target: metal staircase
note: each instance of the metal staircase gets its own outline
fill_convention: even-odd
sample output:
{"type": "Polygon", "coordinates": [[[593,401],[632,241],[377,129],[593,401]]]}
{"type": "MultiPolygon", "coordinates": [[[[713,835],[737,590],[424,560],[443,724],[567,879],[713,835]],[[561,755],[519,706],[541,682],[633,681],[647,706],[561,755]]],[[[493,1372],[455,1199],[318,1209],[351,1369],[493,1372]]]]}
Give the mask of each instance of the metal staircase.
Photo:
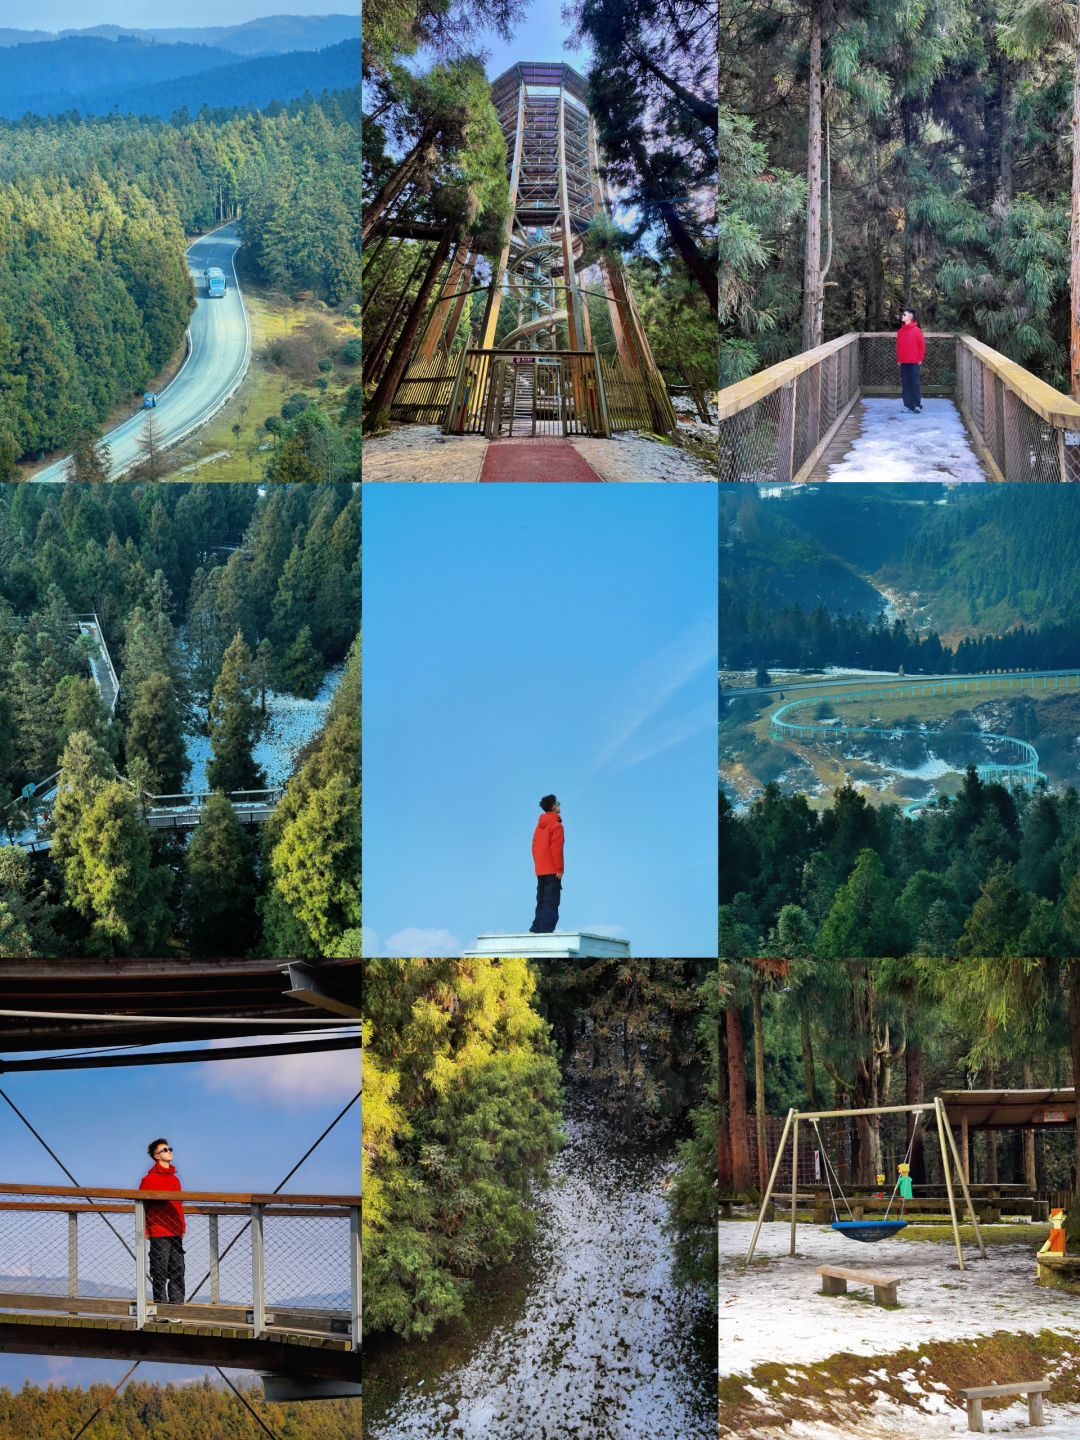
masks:
{"type": "Polygon", "coordinates": [[[531,365],[515,366],[512,419],[510,432],[511,436],[532,435],[534,431],[535,379],[535,367],[531,365]]]}

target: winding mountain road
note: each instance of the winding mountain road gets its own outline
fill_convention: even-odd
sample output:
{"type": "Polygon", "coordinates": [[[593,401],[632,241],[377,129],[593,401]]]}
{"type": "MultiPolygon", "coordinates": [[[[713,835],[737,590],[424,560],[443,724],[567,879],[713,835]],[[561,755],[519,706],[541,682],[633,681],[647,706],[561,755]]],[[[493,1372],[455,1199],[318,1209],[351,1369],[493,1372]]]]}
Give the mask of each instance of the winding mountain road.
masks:
{"type": "MultiPolygon", "coordinates": [[[[195,286],[197,303],[188,328],[188,356],[173,381],[160,392],[156,408],[138,413],[103,437],[110,447],[112,462],[111,479],[119,479],[141,460],[140,445],[148,416],[153,415],[159,448],[171,448],[210,419],[236,391],[248,368],[251,348],[250,327],[235,271],[235,254],[242,243],[234,222],[197,239],[186,251],[195,286]],[[213,265],[221,268],[227,277],[226,296],[212,299],[208,296],[204,271],[213,265]]],[[[68,479],[69,456],[32,475],[31,480],[38,483],[62,483],[68,479]]]]}

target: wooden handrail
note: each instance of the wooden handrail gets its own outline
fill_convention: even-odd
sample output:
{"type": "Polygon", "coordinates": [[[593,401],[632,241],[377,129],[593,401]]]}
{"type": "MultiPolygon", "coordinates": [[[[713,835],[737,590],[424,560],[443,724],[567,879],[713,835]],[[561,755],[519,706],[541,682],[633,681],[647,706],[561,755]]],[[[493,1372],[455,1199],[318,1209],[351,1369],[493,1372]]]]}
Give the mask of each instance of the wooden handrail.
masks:
{"type": "Polygon", "coordinates": [[[744,380],[722,389],[719,393],[719,419],[723,420],[761,401],[832,354],[857,341],[860,337],[858,332],[850,332],[820,346],[780,362],[744,380]]]}
{"type": "Polygon", "coordinates": [[[37,1195],[51,1197],[61,1197],[134,1200],[212,1202],[236,1204],[287,1205],[322,1205],[357,1207],[361,1205],[361,1196],[276,1194],[259,1193],[243,1194],[207,1192],[154,1191],[88,1187],[63,1187],[0,1183],[0,1195],[37,1195]]]}
{"type": "Polygon", "coordinates": [[[1080,431],[1080,404],[1055,390],[1052,386],[1033,375],[1022,366],[981,342],[964,334],[957,338],[984,365],[995,373],[1012,392],[1029,408],[1055,428],[1080,431]]]}

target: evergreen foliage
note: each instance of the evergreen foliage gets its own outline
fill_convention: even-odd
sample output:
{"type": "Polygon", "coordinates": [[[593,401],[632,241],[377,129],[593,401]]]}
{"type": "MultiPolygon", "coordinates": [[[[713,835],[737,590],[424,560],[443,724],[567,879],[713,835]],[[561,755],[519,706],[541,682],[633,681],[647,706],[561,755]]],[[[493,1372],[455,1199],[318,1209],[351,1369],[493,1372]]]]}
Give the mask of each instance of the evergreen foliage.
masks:
{"type": "Polygon", "coordinates": [[[265,727],[265,720],[258,703],[258,688],[253,658],[242,633],[238,630],[223,657],[221,670],[215,683],[209,707],[208,726],[213,756],[207,767],[207,780],[211,788],[230,794],[236,791],[258,790],[265,786],[266,775],[253,759],[253,749],[265,727]]]}
{"type": "Polygon", "coordinates": [[[185,858],[186,898],[191,947],[195,954],[240,956],[249,952],[258,933],[255,906],[257,889],[255,844],[242,825],[235,810],[223,794],[215,793],[206,802],[200,823],[190,841],[185,858]]]}
{"type": "Polygon", "coordinates": [[[365,988],[364,1258],[366,1331],[391,1330],[404,1337],[428,1337],[440,1322],[461,1317],[471,1284],[488,1267],[506,1263],[531,1232],[527,1186],[559,1148],[559,1078],[547,1026],[533,1007],[534,977],[525,960],[369,960],[365,988]]]}

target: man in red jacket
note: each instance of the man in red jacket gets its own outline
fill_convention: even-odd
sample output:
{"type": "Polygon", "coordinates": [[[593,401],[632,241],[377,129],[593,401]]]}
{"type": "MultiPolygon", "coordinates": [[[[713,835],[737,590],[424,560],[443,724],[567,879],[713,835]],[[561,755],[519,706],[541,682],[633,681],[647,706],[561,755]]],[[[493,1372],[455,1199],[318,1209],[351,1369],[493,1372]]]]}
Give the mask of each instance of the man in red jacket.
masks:
{"type": "MultiPolygon", "coordinates": [[[[185,1300],[185,1258],[182,1238],[187,1229],[182,1201],[147,1201],[145,1205],[147,1234],[149,1241],[149,1265],[155,1303],[183,1304],[185,1300]]],[[[140,1183],[140,1190],[182,1192],[182,1185],[174,1164],[172,1148],[166,1139],[158,1138],[148,1146],[148,1153],[155,1163],[140,1183]]]]}
{"type": "Polygon", "coordinates": [[[926,349],[925,338],[911,309],[905,309],[902,315],[902,323],[897,335],[897,359],[900,369],[904,408],[914,413],[922,411],[921,386],[921,365],[925,358],[926,349]]]}
{"type": "Polygon", "coordinates": [[[534,833],[532,848],[537,881],[537,897],[535,917],[529,933],[552,933],[557,927],[564,862],[564,834],[559,802],[552,793],[543,797],[539,803],[542,812],[534,833]]]}

